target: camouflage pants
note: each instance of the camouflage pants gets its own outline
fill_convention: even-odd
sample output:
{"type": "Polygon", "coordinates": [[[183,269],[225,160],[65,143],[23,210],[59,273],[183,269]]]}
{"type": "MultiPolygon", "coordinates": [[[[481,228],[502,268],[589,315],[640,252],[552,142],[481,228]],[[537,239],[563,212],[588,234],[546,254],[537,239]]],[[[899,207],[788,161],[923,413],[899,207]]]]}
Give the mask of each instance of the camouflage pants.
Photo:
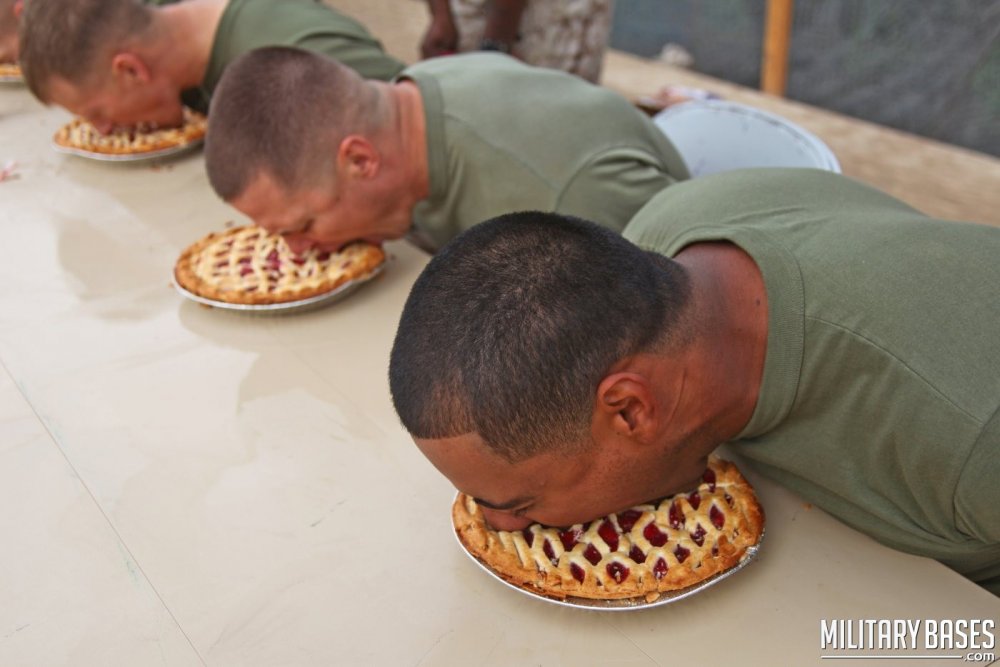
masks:
{"type": "MultiPolygon", "coordinates": [[[[514,54],[529,64],[568,71],[593,82],[598,81],[610,33],[613,0],[529,0],[520,24],[520,38],[513,48],[514,54]]],[[[459,50],[463,52],[476,50],[484,32],[487,0],[450,0],[453,14],[459,34],[459,50]]]]}

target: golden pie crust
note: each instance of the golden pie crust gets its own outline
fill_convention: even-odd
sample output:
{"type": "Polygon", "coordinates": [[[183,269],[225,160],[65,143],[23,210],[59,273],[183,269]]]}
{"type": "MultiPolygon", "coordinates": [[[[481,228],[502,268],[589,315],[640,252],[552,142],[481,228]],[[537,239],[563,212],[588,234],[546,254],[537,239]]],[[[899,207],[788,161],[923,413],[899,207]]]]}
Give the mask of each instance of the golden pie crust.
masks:
{"type": "Polygon", "coordinates": [[[20,66],[16,63],[0,63],[0,79],[10,79],[22,77],[22,72],[20,66]]]}
{"type": "Polygon", "coordinates": [[[385,262],[385,253],[379,246],[362,242],[350,244],[336,253],[321,252],[313,249],[301,255],[293,254],[282,236],[268,233],[258,226],[243,226],[208,235],[183,251],[175,265],[175,279],[182,288],[196,295],[216,301],[235,304],[260,305],[294,302],[325,294],[351,281],[366,278],[385,262]]]}
{"type": "Polygon", "coordinates": [[[158,128],[142,125],[131,128],[120,128],[106,135],[101,134],[92,124],[80,118],[76,118],[59,129],[53,137],[54,142],[62,147],[99,154],[114,155],[139,155],[182,147],[204,138],[207,128],[207,117],[185,107],[183,114],[183,124],[172,128],[158,128]]]}
{"type": "Polygon", "coordinates": [[[460,493],[453,506],[452,520],[460,541],[470,553],[506,581],[534,593],[561,600],[570,597],[612,600],[640,598],[653,603],[662,593],[688,588],[737,565],[749,554],[748,549],[759,542],[764,528],[764,513],[751,486],[733,463],[712,456],[701,483],[693,492],[677,494],[654,503],[644,504],[590,522],[563,529],[534,524],[522,531],[497,531],[488,526],[475,499],[460,493]]]}

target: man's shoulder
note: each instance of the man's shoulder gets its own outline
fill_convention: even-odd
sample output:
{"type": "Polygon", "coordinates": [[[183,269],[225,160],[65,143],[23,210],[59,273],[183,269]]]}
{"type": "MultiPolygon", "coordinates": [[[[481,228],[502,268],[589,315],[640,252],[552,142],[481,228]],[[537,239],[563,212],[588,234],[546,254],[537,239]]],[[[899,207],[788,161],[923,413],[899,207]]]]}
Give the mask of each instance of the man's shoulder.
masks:
{"type": "Polygon", "coordinates": [[[427,76],[431,77],[464,76],[476,77],[481,76],[483,72],[490,71],[525,73],[531,72],[533,68],[510,56],[495,52],[473,52],[426,59],[409,66],[399,75],[403,77],[418,77],[427,76]]]}
{"type": "Polygon", "coordinates": [[[272,0],[228,0],[223,16],[235,26],[246,26],[255,29],[268,29],[262,34],[291,25],[317,30],[330,30],[352,36],[370,38],[370,33],[360,22],[325,3],[314,0],[283,0],[279,3],[272,0]]]}
{"type": "Polygon", "coordinates": [[[445,114],[451,119],[460,119],[480,129],[499,132],[496,139],[505,145],[558,146],[565,144],[564,135],[569,135],[572,144],[584,146],[602,145],[610,148],[649,144],[649,134],[655,134],[658,143],[667,143],[665,137],[626,99],[617,93],[562,71],[528,65],[510,56],[488,52],[432,58],[407,67],[396,78],[413,80],[421,89],[428,114],[445,114]]]}
{"type": "Polygon", "coordinates": [[[794,232],[807,232],[812,222],[828,227],[850,224],[868,216],[899,218],[925,217],[904,203],[871,187],[839,174],[815,169],[789,168],[755,168],[730,171],[700,177],[677,184],[652,197],[629,223],[624,235],[635,240],[650,236],[662,236],[664,228],[678,232],[695,227],[713,228],[720,234],[723,230],[744,233],[748,230],[785,235],[794,232]]]}
{"type": "Polygon", "coordinates": [[[543,102],[549,106],[569,104],[582,97],[600,105],[608,98],[625,99],[608,89],[596,86],[576,76],[560,70],[529,65],[511,56],[495,52],[475,52],[432,58],[408,66],[398,76],[420,82],[432,81],[447,95],[476,98],[492,104],[508,101],[527,113],[531,111],[533,105],[543,102]]]}

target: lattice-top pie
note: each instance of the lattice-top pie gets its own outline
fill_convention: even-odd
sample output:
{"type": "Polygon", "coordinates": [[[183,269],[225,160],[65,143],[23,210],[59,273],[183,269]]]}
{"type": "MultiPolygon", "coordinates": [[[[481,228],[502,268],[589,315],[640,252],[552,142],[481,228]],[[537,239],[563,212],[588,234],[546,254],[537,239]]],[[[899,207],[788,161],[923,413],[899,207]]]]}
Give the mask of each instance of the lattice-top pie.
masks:
{"type": "Polygon", "coordinates": [[[0,79],[13,79],[22,77],[22,72],[20,66],[16,63],[0,63],[0,79]]]}
{"type": "Polygon", "coordinates": [[[80,118],[72,120],[57,131],[53,138],[56,144],[67,148],[99,154],[114,155],[138,155],[185,146],[206,136],[207,120],[205,116],[185,107],[182,126],[168,128],[162,128],[141,124],[131,128],[119,128],[106,135],[101,134],[92,124],[80,118]]]}
{"type": "Polygon", "coordinates": [[[701,483],[693,492],[680,494],[567,528],[556,528],[535,524],[520,532],[495,531],[485,522],[480,508],[470,496],[459,494],[453,506],[453,522],[460,540],[469,552],[506,581],[538,594],[559,599],[571,597],[602,599],[644,598],[651,603],[662,593],[687,588],[738,564],[761,538],[765,517],[752,488],[732,463],[712,456],[701,483]]]}
{"type": "Polygon", "coordinates": [[[385,254],[379,246],[361,242],[350,244],[337,253],[321,252],[314,249],[300,255],[293,254],[281,236],[270,234],[257,226],[244,226],[209,235],[186,249],[177,260],[175,267],[175,279],[180,286],[192,293],[212,300],[238,304],[273,304],[297,301],[330,292],[348,282],[367,277],[385,261],[385,254]]]}

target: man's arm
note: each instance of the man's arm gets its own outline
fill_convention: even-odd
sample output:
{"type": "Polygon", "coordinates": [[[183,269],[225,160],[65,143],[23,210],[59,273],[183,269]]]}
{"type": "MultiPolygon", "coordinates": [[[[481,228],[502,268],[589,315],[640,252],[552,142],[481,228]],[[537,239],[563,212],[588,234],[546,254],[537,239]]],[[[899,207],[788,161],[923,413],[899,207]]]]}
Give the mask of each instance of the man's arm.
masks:
{"type": "MultiPolygon", "coordinates": [[[[528,0],[486,0],[484,4],[485,16],[485,23],[483,36],[479,46],[483,50],[492,50],[510,53],[515,49],[519,37],[520,25],[528,0]]],[[[454,53],[458,50],[459,33],[450,4],[450,0],[427,0],[431,16],[431,23],[423,38],[421,45],[422,56],[426,58],[454,53]]]]}
{"type": "Polygon", "coordinates": [[[493,0],[487,3],[486,23],[481,46],[485,50],[496,50],[508,53],[512,52],[518,40],[521,21],[528,0],[493,0]]]}
{"type": "Polygon", "coordinates": [[[421,51],[422,57],[427,58],[455,53],[458,46],[458,33],[450,7],[449,0],[427,0],[431,16],[431,22],[421,42],[421,51]]]}

